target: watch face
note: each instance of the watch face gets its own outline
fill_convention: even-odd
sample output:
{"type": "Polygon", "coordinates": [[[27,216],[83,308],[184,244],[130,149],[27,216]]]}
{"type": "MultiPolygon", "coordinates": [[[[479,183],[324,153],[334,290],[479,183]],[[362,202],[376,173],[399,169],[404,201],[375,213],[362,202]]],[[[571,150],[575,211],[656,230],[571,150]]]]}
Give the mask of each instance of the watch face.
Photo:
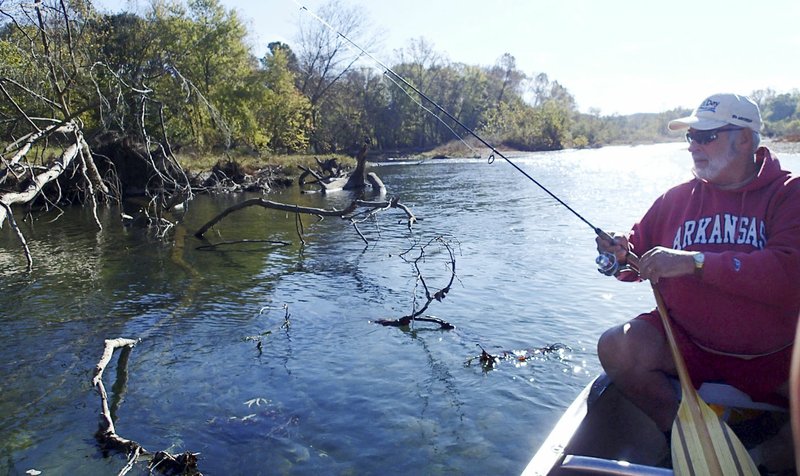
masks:
{"type": "Polygon", "coordinates": [[[704,262],[704,254],[702,253],[698,253],[693,256],[693,257],[695,264],[696,267],[702,267],[702,266],[704,262]]]}

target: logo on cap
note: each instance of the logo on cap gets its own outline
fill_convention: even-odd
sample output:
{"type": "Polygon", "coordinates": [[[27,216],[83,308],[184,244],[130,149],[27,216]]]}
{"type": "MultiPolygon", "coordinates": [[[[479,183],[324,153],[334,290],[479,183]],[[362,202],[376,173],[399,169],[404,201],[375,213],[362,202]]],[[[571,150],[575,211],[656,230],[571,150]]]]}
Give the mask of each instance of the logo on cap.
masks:
{"type": "Polygon", "coordinates": [[[698,112],[701,111],[705,111],[709,112],[714,113],[716,112],[716,108],[720,105],[719,101],[714,101],[710,99],[708,99],[702,103],[698,108],[698,112]]]}

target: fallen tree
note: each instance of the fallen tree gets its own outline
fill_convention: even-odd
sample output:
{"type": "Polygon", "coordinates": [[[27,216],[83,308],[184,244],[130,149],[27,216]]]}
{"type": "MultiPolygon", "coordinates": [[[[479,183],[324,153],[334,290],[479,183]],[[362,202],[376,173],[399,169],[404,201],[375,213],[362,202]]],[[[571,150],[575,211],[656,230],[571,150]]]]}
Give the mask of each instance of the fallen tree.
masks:
{"type": "MultiPolygon", "coordinates": [[[[442,236],[436,236],[423,245],[417,245],[399,254],[402,259],[412,264],[415,271],[415,286],[412,302],[412,313],[397,319],[379,319],[374,322],[385,326],[406,327],[415,321],[437,323],[443,330],[450,330],[456,327],[441,319],[423,315],[433,301],[442,301],[450,291],[456,276],[456,266],[455,253],[450,243],[442,236]],[[425,260],[427,247],[437,245],[447,250],[450,274],[447,284],[439,290],[432,291],[419,265],[425,260]],[[418,305],[417,290],[420,286],[424,294],[424,304],[418,305]],[[416,248],[420,251],[414,260],[406,257],[416,248]]],[[[293,213],[295,214],[298,236],[304,244],[301,214],[308,214],[316,216],[320,219],[327,217],[334,217],[349,221],[366,245],[370,243],[358,228],[358,224],[380,212],[393,208],[401,209],[406,217],[406,225],[410,231],[417,219],[408,207],[402,204],[395,198],[385,202],[370,202],[356,199],[343,209],[324,209],[281,203],[257,198],[243,201],[224,210],[201,227],[194,234],[197,238],[204,239],[204,235],[214,226],[221,222],[224,218],[234,213],[253,206],[293,213]]],[[[214,249],[214,243],[206,246],[214,249]]],[[[226,244],[236,243],[228,241],[226,244]]],[[[248,239],[241,242],[250,242],[248,239]]]]}
{"type": "Polygon", "coordinates": [[[13,60],[0,69],[0,118],[4,143],[0,148],[0,227],[9,222],[21,243],[30,269],[33,263],[32,254],[13,214],[23,210],[26,217],[35,210],[49,211],[73,203],[91,207],[96,225],[101,228],[96,209],[100,203],[120,202],[125,194],[132,191],[132,177],[136,177],[141,185],[136,192],[146,197],[145,205],[136,213],[145,216],[140,222],[163,232],[173,224],[163,215],[175,205],[191,199],[192,193],[188,178],[175,158],[165,132],[162,104],[153,99],[154,91],[141,84],[131,85],[119,76],[118,72],[102,63],[87,60],[86,51],[96,47],[88,30],[98,27],[82,3],[36,1],[32,3],[14,2],[7,4],[0,2],[0,15],[7,20],[2,30],[3,53],[13,60]],[[150,134],[147,125],[160,122],[160,136],[150,134]]]}
{"type": "Polygon", "coordinates": [[[354,200],[345,209],[323,209],[276,202],[259,198],[246,200],[230,207],[220,213],[198,229],[194,235],[202,239],[208,230],[229,215],[249,207],[253,206],[293,213],[295,214],[296,228],[301,242],[305,243],[303,236],[303,226],[301,215],[306,214],[315,216],[321,219],[325,217],[334,217],[349,221],[363,241],[368,245],[368,241],[357,225],[374,216],[378,213],[391,209],[399,209],[405,214],[407,227],[410,231],[417,219],[408,207],[400,203],[396,197],[386,201],[377,202],[360,200],[354,200]]]}

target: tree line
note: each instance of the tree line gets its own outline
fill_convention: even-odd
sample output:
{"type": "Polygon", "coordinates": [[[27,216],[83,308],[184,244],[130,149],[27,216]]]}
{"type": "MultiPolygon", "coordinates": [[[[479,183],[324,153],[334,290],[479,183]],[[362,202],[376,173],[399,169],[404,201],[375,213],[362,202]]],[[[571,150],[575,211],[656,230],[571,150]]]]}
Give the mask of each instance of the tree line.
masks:
{"type": "MultiPolygon", "coordinates": [[[[174,148],[187,147],[200,151],[243,149],[262,154],[347,152],[368,137],[374,150],[429,150],[463,136],[463,131],[417,94],[373,64],[335,32],[313,19],[300,23],[296,43],[270,42],[264,57],[256,57],[246,42],[247,30],[235,11],[225,9],[218,0],[152,0],[146,13],[100,14],[88,0],[45,0],[39,12],[50,12],[47,41],[38,41],[36,12],[21,0],[0,0],[0,117],[2,141],[11,142],[29,128],[19,113],[50,118],[57,109],[61,116],[80,119],[83,130],[95,134],[110,134],[146,143],[151,131],[159,131],[174,148]]],[[[491,67],[452,62],[421,38],[397,52],[390,68],[492,144],[523,150],[546,150],[671,139],[664,126],[668,120],[690,111],[677,109],[656,114],[602,116],[598,113],[581,113],[567,88],[543,73],[529,75],[519,69],[513,56],[506,53],[491,67]]],[[[779,93],[766,89],[751,93],[763,109],[767,134],[800,138],[800,92],[779,93]]],[[[333,0],[318,12],[332,28],[368,49],[375,43],[368,22],[358,9],[333,0]]]]}

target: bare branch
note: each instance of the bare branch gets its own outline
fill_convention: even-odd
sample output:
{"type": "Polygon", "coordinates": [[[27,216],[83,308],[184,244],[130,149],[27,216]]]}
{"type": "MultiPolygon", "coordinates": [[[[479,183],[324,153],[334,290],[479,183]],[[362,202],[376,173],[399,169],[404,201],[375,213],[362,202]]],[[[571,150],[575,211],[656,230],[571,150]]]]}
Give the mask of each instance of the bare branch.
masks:
{"type": "Polygon", "coordinates": [[[59,107],[65,117],[69,116],[69,109],[65,91],[60,84],[53,57],[50,47],[50,43],[45,26],[45,21],[42,11],[43,5],[41,1],[33,3],[37,16],[41,41],[45,54],[45,59],[47,63],[51,84],[60,101],[59,107]]]}
{"type": "MultiPolygon", "coordinates": [[[[355,200],[343,210],[333,209],[324,209],[281,203],[257,198],[246,200],[230,207],[219,214],[200,228],[194,235],[200,239],[207,231],[227,216],[235,212],[251,206],[255,206],[300,214],[308,214],[320,217],[336,217],[350,220],[350,215],[354,213],[358,207],[368,207],[385,209],[395,208],[399,208],[406,214],[409,225],[415,222],[416,218],[408,208],[400,204],[398,199],[394,198],[387,202],[367,202],[359,200],[355,200]]],[[[298,232],[302,232],[302,222],[298,223],[298,232]]],[[[360,236],[364,239],[363,235],[360,236]]]]}
{"type": "MultiPolygon", "coordinates": [[[[58,104],[51,100],[32,90],[11,78],[5,77],[0,78],[0,82],[7,82],[11,84],[20,89],[31,96],[55,108],[58,108],[58,104]]],[[[66,122],[70,119],[64,119],[63,122],[66,122]]]]}
{"type": "Polygon", "coordinates": [[[12,213],[11,207],[0,200],[0,207],[2,207],[6,214],[8,218],[9,222],[11,226],[18,238],[23,248],[24,253],[27,261],[27,270],[31,272],[32,268],[33,262],[29,247],[28,248],[27,242],[24,236],[18,227],[12,213]]]}
{"type": "Polygon", "coordinates": [[[2,80],[0,80],[0,90],[3,94],[11,103],[18,112],[34,129],[38,130],[38,127],[16,102],[6,89],[4,85],[2,80]]]}
{"type": "MultiPolygon", "coordinates": [[[[73,160],[78,154],[81,144],[77,142],[70,145],[62,154],[59,159],[55,160],[45,172],[34,177],[26,189],[20,192],[10,192],[0,196],[0,201],[7,205],[29,202],[39,194],[45,185],[54,180],[63,173],[73,160]]],[[[5,207],[0,212],[0,228],[4,222],[6,217],[5,207]]],[[[82,136],[78,131],[78,137],[82,136]]]]}
{"type": "MultiPolygon", "coordinates": [[[[119,359],[121,365],[126,365],[127,355],[136,344],[136,340],[121,338],[105,340],[104,350],[100,360],[96,365],[92,380],[92,384],[97,390],[101,398],[101,420],[99,428],[95,435],[98,442],[104,450],[112,450],[124,452],[128,455],[128,461],[119,474],[123,475],[130,471],[140,456],[151,454],[137,442],[122,437],[117,434],[108,402],[108,396],[102,380],[103,373],[110,361],[116,349],[121,348],[123,353],[119,359]]],[[[157,469],[165,474],[184,474],[202,476],[197,467],[197,454],[188,452],[176,456],[159,450],[153,457],[149,464],[150,469],[157,469]]],[[[127,373],[118,371],[118,375],[127,373]]]]}
{"type": "MultiPolygon", "coordinates": [[[[416,309],[416,291],[414,292],[412,313],[397,319],[390,320],[386,319],[377,320],[376,323],[386,326],[403,327],[408,326],[414,321],[432,322],[440,325],[441,329],[447,330],[454,329],[454,326],[441,319],[422,315],[434,300],[441,302],[449,292],[456,276],[456,264],[454,251],[448,242],[441,236],[437,236],[429,241],[428,243],[419,247],[419,253],[413,264],[416,274],[417,283],[421,284],[424,290],[426,301],[420,309],[416,309]],[[431,294],[424,276],[420,268],[420,263],[423,259],[425,255],[425,249],[435,242],[444,247],[448,252],[450,260],[450,278],[448,284],[443,288],[431,294]]],[[[412,248],[400,256],[402,256],[414,249],[412,248]]]]}
{"type": "MultiPolygon", "coordinates": [[[[21,160],[28,152],[34,143],[47,136],[54,133],[68,133],[75,132],[77,128],[76,124],[72,122],[64,123],[59,122],[43,129],[36,132],[32,132],[18,139],[6,147],[4,151],[9,151],[23,144],[9,161],[10,164],[15,164],[21,160]]],[[[0,221],[1,226],[2,221],[0,221]]]]}

